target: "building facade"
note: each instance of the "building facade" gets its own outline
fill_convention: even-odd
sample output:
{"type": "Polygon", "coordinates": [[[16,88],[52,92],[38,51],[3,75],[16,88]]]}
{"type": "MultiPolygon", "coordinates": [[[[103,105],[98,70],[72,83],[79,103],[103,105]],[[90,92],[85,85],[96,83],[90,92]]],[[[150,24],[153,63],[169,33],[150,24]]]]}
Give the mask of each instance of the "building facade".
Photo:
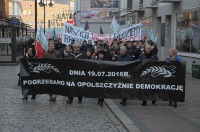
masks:
{"type": "Polygon", "coordinates": [[[182,58],[183,60],[187,62],[187,72],[191,72],[192,63],[195,61],[200,65],[200,6],[200,0],[133,0],[131,3],[130,0],[120,0],[120,16],[126,20],[126,21],[132,19],[132,24],[137,23],[142,23],[142,31],[143,37],[146,36],[148,37],[148,34],[151,30],[154,34],[154,35],[158,34],[157,45],[159,49],[159,55],[161,60],[164,60],[167,55],[167,49],[171,48],[175,48],[179,51],[178,53],[182,58]],[[128,6],[132,4],[132,7],[128,6]]]}
{"type": "MultiPolygon", "coordinates": [[[[66,2],[64,3],[61,2],[63,1],[56,1],[52,0],[53,5],[54,6],[50,7],[48,5],[50,2],[50,0],[47,0],[47,2],[45,6],[45,27],[46,29],[51,28],[60,28],[62,27],[64,22],[66,22],[69,18],[70,10],[69,3],[65,1],[62,2],[66,2]]],[[[35,29],[35,0],[22,0],[22,10],[23,8],[22,18],[23,22],[30,25],[32,29],[35,29]]],[[[38,4],[37,7],[37,27],[44,27],[44,7],[42,7],[38,4]]],[[[40,0],[38,0],[38,2],[39,4],[40,0]]]]}

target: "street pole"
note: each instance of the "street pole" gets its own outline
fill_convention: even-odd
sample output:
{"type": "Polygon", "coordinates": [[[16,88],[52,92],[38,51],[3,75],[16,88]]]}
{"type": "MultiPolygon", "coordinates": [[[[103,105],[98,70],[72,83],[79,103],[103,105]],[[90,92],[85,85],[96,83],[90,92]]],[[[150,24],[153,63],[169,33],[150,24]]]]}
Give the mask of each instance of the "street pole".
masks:
{"type": "Polygon", "coordinates": [[[44,3],[44,36],[45,34],[45,7],[46,5],[44,3]]]}
{"type": "Polygon", "coordinates": [[[36,38],[37,28],[37,0],[35,0],[35,36],[36,38]]]}

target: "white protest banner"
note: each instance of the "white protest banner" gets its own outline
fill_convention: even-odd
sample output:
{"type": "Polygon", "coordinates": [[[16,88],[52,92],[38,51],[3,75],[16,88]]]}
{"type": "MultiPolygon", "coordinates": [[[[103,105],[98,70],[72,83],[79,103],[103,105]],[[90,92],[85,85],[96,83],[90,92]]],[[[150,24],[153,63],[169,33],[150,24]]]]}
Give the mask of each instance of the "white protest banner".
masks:
{"type": "Polygon", "coordinates": [[[76,27],[67,23],[64,24],[64,25],[62,37],[62,43],[65,44],[70,44],[71,40],[74,39],[77,41],[82,42],[80,41],[87,40],[97,41],[100,40],[106,40],[112,43],[113,39],[117,39],[121,38],[124,41],[140,40],[141,38],[141,24],[137,24],[121,30],[119,35],[115,34],[99,34],[86,31],[83,31],[85,30],[78,27],[76,27]]]}

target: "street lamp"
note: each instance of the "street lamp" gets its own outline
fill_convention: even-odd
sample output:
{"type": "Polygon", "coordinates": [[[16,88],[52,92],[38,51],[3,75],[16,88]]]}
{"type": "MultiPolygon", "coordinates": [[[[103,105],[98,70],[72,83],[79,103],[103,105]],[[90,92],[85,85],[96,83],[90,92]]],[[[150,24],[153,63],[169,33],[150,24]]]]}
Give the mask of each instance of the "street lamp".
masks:
{"type": "MultiPolygon", "coordinates": [[[[44,7],[44,35],[45,33],[45,6],[47,6],[47,0],[46,0],[46,4],[45,5],[44,0],[40,0],[40,2],[38,4],[42,7],[44,7]]],[[[53,6],[52,0],[50,0],[50,3],[48,4],[50,8],[51,7],[53,6]]]]}
{"type": "Polygon", "coordinates": [[[70,10],[69,9],[70,16],[69,14],[69,19],[72,19],[73,15],[72,13],[74,13],[70,10]]]}
{"type": "Polygon", "coordinates": [[[67,16],[67,22],[68,20],[68,14],[66,10],[63,10],[63,12],[62,16],[65,20],[66,18],[67,16]],[[66,13],[65,14],[65,12],[66,12],[66,13]]]}
{"type": "Polygon", "coordinates": [[[36,39],[37,27],[37,0],[35,0],[35,37],[36,39]]]}

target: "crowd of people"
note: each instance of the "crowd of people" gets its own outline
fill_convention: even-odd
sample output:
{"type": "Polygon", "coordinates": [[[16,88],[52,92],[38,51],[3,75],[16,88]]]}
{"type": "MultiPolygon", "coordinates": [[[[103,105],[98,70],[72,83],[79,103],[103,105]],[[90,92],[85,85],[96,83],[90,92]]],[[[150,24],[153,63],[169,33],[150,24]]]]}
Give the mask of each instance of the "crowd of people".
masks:
{"type": "MultiPolygon", "coordinates": [[[[149,40],[145,37],[144,40],[138,41],[129,41],[125,42],[121,40],[114,39],[112,43],[110,45],[108,41],[104,40],[95,41],[93,45],[92,40],[84,41],[80,44],[72,40],[70,44],[66,45],[62,44],[61,40],[57,40],[56,43],[53,39],[49,39],[49,50],[44,53],[43,58],[63,58],[84,59],[92,59],[104,61],[124,61],[149,60],[158,60],[158,55],[157,57],[158,50],[156,45],[153,41],[149,40]]],[[[168,54],[166,58],[166,61],[179,61],[182,59],[177,55],[177,51],[174,49],[168,49],[168,54]]],[[[30,58],[36,58],[34,50],[34,47],[29,46],[31,47],[27,47],[28,51],[25,55],[25,57],[30,58]]],[[[103,107],[104,98],[99,96],[98,100],[98,104],[103,107]]],[[[169,106],[172,106],[177,107],[177,102],[170,100],[169,102],[169,106]]],[[[49,95],[50,98],[49,101],[56,101],[56,95],[49,95]]],[[[73,101],[73,97],[68,97],[67,103],[72,105],[73,101]]],[[[124,97],[120,103],[125,106],[127,102],[125,97],[124,97]]],[[[140,105],[145,106],[147,105],[147,101],[144,97],[142,104],[140,105]]],[[[23,94],[23,99],[29,99],[25,91],[23,94]]],[[[82,101],[83,97],[78,97],[78,103],[82,103],[82,101]]],[[[156,98],[152,100],[152,104],[156,104],[156,98]]],[[[35,95],[33,93],[32,99],[35,99],[35,95]]]]}

